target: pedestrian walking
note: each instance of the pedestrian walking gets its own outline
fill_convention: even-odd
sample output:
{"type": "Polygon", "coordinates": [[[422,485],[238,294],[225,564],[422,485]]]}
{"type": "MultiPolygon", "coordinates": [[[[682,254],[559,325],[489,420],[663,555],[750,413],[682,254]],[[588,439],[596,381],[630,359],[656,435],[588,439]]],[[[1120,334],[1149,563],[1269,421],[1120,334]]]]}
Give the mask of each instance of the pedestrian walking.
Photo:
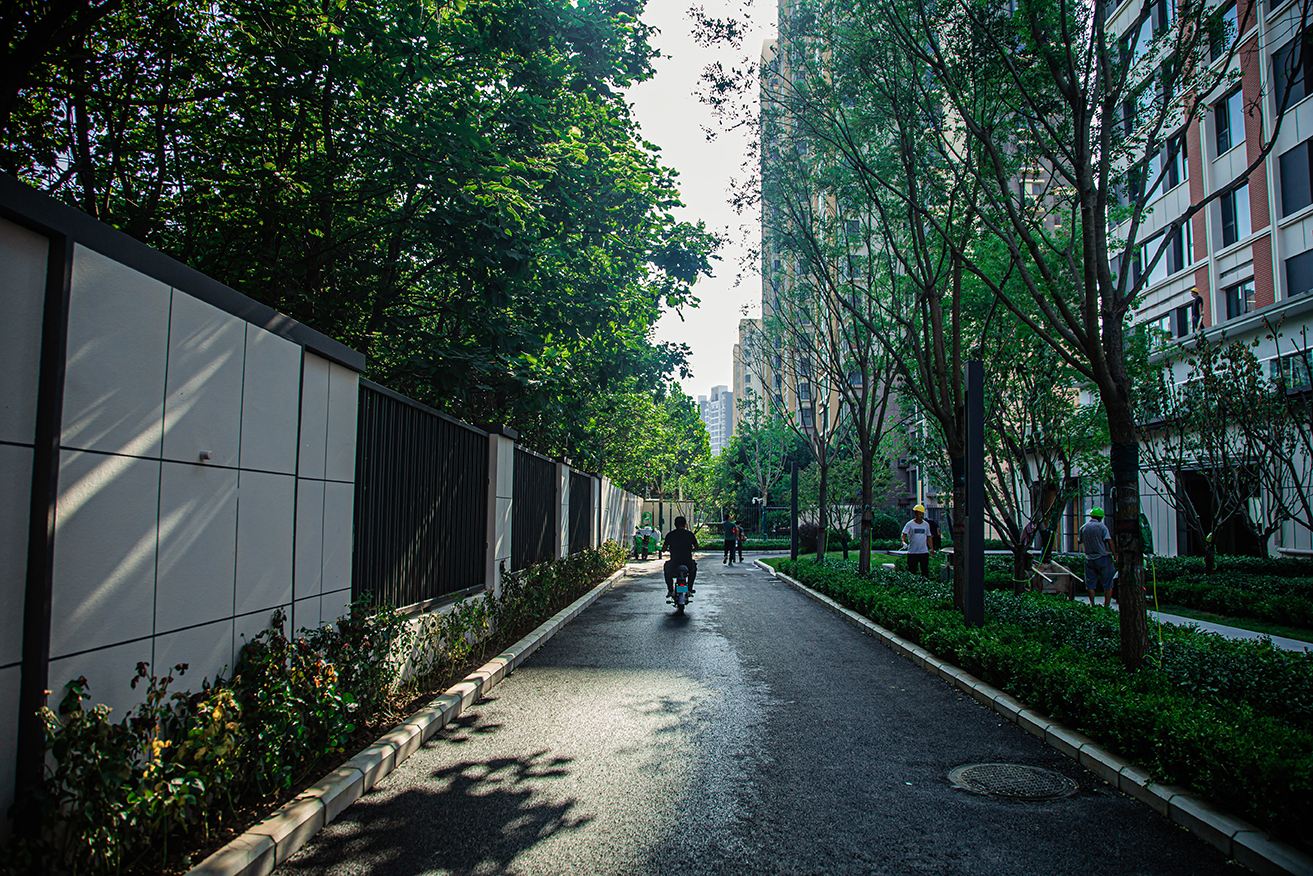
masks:
{"type": "Polygon", "coordinates": [[[1104,522],[1104,510],[1097,506],[1090,510],[1090,520],[1079,530],[1079,535],[1085,555],[1084,582],[1092,606],[1096,606],[1095,597],[1096,586],[1104,592],[1104,607],[1110,607],[1115,561],[1115,549],[1109,532],[1104,522]]]}
{"type": "Polygon", "coordinates": [[[738,551],[738,557],[741,563],[744,561],[743,552],[744,544],[748,538],[746,532],[741,525],[735,524],[735,531],[736,543],[738,551]]]}
{"type": "Polygon", "coordinates": [[[737,528],[735,523],[731,520],[727,518],[724,523],[724,554],[723,565],[733,565],[735,552],[737,547],[736,542],[736,534],[737,528]]]}
{"type": "Polygon", "coordinates": [[[918,571],[924,576],[929,577],[929,554],[933,549],[931,541],[931,527],[924,517],[925,509],[923,505],[919,504],[913,507],[914,518],[905,525],[901,534],[901,541],[907,548],[908,571],[914,573],[918,571]]]}

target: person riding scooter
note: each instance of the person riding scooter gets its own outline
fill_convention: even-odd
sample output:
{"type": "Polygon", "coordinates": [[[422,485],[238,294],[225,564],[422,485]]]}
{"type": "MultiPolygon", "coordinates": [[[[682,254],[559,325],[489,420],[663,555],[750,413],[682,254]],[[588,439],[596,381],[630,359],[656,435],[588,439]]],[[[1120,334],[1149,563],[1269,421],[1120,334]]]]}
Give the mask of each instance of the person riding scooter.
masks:
{"type": "Polygon", "coordinates": [[[676,528],[666,535],[663,544],[663,549],[669,552],[670,559],[663,565],[668,599],[674,599],[674,578],[680,565],[687,567],[689,573],[688,580],[690,593],[694,592],[693,586],[698,566],[693,559],[693,551],[699,549],[699,545],[693,533],[687,529],[686,517],[678,516],[674,522],[676,528]]]}

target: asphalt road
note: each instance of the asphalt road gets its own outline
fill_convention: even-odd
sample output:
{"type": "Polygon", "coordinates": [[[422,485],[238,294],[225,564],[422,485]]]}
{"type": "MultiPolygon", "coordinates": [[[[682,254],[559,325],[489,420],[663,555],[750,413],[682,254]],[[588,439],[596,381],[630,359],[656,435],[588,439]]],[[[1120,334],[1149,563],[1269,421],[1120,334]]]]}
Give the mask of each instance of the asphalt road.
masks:
{"type": "Polygon", "coordinates": [[[278,871],[282,874],[866,874],[1237,874],[1218,852],[869,637],[848,622],[751,566],[724,567],[716,554],[702,558],[696,597],[683,617],[666,605],[657,562],[630,565],[630,574],[479,702],[348,810],[278,871]],[[957,765],[995,762],[1043,767],[1075,779],[1080,789],[1066,798],[1028,803],[981,796],[953,787],[947,773],[957,765]]]}

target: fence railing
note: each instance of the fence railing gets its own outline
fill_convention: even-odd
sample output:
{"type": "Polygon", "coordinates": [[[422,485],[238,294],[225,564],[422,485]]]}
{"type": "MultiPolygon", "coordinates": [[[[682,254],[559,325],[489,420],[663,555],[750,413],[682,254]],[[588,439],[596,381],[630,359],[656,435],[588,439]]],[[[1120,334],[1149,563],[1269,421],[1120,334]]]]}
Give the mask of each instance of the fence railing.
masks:
{"type": "Polygon", "coordinates": [[[513,482],[514,500],[512,514],[511,566],[513,572],[554,556],[557,491],[556,486],[557,469],[554,461],[518,446],[515,451],[513,482]]]}
{"type": "Polygon", "coordinates": [[[369,381],[360,380],[353,567],[353,598],[369,595],[377,602],[409,607],[485,585],[487,529],[486,507],[489,464],[489,435],[369,381]]]}
{"type": "Polygon", "coordinates": [[[569,553],[575,553],[587,549],[590,545],[593,514],[593,478],[585,473],[571,472],[569,488],[569,553]]]}

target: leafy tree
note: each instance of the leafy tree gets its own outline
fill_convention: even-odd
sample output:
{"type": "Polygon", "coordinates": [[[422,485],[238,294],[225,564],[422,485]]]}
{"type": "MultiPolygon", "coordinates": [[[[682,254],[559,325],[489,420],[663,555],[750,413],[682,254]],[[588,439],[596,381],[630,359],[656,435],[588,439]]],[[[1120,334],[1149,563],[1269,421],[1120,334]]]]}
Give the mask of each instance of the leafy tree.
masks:
{"type": "Polygon", "coordinates": [[[783,477],[789,465],[795,440],[794,432],[778,417],[764,412],[760,403],[754,396],[744,401],[738,428],[738,443],[743,463],[743,481],[760,498],[762,507],[768,507],[771,492],[783,477]]]}
{"type": "MultiPolygon", "coordinates": [[[[1131,668],[1141,666],[1147,651],[1147,622],[1143,602],[1143,556],[1139,528],[1140,433],[1136,421],[1136,386],[1127,351],[1127,320],[1154,267],[1166,255],[1177,232],[1216,199],[1245,184],[1276,141],[1275,135],[1248,153],[1249,166],[1230,183],[1197,200],[1159,232],[1145,233],[1149,208],[1172,166],[1172,137],[1203,116],[1209,96],[1232,80],[1228,65],[1253,19],[1255,4],[1242,4],[1238,29],[1228,32],[1223,7],[1179,3],[1173,20],[1162,20],[1151,1],[1134,8],[1126,42],[1119,41],[1107,0],[1075,5],[1042,0],[1011,0],[871,3],[861,0],[851,13],[856,20],[870,18],[883,37],[896,41],[900,51],[926,65],[927,76],[911,84],[945,109],[941,140],[956,172],[977,191],[978,218],[984,231],[1007,245],[1024,295],[1012,296],[1001,280],[967,259],[965,263],[1016,317],[1028,323],[1100,397],[1108,419],[1112,447],[1111,464],[1117,494],[1113,526],[1125,583],[1120,615],[1122,660],[1131,668]],[[1145,270],[1122,270],[1139,258],[1145,270]],[[1213,66],[1214,51],[1227,59],[1213,66]]],[[[956,240],[955,232],[930,213],[921,214],[947,242],[956,240]]],[[[1278,125],[1290,95],[1275,95],[1278,125]]]]}
{"type": "MultiPolygon", "coordinates": [[[[1178,361],[1167,357],[1158,375],[1156,392],[1145,399],[1145,430],[1151,439],[1144,444],[1146,465],[1156,476],[1154,490],[1179,512],[1205,557],[1205,572],[1215,572],[1219,536],[1234,521],[1242,521],[1258,549],[1266,555],[1268,541],[1288,520],[1307,526],[1299,512],[1308,505],[1307,488],[1313,481],[1313,463],[1300,445],[1309,428],[1304,393],[1289,393],[1283,381],[1267,378],[1249,343],[1214,341],[1200,333],[1188,349],[1189,357],[1178,361]],[[1191,489],[1191,484],[1202,482],[1206,490],[1191,489]]],[[[1166,351],[1169,357],[1181,349],[1170,345],[1166,351]]]]}
{"type": "Polygon", "coordinates": [[[369,376],[468,420],[507,423],[539,450],[578,455],[587,441],[574,416],[585,396],[627,392],[634,379],[653,387],[684,364],[683,348],[651,345],[648,334],[663,308],[695,305],[692,284],[709,270],[715,237],[670,215],[678,200],[673,173],[657,164],[655,148],[641,141],[619,88],[652,75],[648,29],[638,21],[641,0],[463,0],[312,3],[301,0],[140,0],[125,4],[86,2],[71,17],[37,13],[25,2],[0,8],[0,26],[10,34],[10,57],[24,60],[0,142],[4,169],[240,290],[369,354],[369,376]],[[66,40],[41,37],[58,18],[66,40]]]}

